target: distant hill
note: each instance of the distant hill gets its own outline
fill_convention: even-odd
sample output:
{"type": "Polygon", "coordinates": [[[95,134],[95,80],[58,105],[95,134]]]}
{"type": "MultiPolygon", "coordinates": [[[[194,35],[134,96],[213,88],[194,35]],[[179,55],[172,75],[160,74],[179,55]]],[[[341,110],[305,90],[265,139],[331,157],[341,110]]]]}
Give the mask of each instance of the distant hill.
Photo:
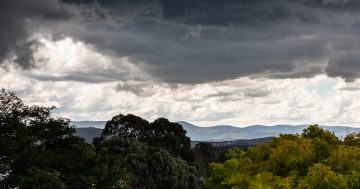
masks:
{"type": "MultiPolygon", "coordinates": [[[[224,125],[215,126],[209,127],[200,127],[187,122],[182,121],[177,123],[182,125],[187,132],[187,134],[191,139],[193,141],[211,141],[215,142],[220,141],[232,141],[240,139],[255,139],[271,137],[275,137],[282,133],[293,134],[300,133],[309,125],[299,125],[295,126],[287,125],[265,126],[261,125],[255,125],[241,128],[232,126],[224,125]]],[[[92,138],[99,136],[106,123],[105,121],[75,121],[71,123],[77,128],[77,135],[84,137],[88,141],[92,141],[92,138]]],[[[348,133],[355,132],[360,132],[360,128],[345,127],[339,126],[320,126],[323,128],[330,131],[335,133],[341,139],[345,137],[348,133]]]]}
{"type": "Polygon", "coordinates": [[[100,136],[101,133],[106,123],[106,121],[74,121],[70,124],[73,125],[74,125],[76,130],[76,135],[77,135],[84,138],[88,143],[92,143],[93,138],[100,136]]]}
{"type": "Polygon", "coordinates": [[[88,143],[92,143],[93,138],[100,136],[100,135],[102,131],[103,130],[99,128],[89,127],[86,127],[82,128],[76,128],[76,135],[77,135],[84,138],[88,143]]]}
{"type": "MultiPolygon", "coordinates": [[[[215,126],[209,127],[199,127],[187,122],[179,122],[184,128],[188,132],[188,136],[193,140],[204,141],[230,141],[240,139],[251,139],[271,137],[275,137],[281,134],[300,134],[309,125],[298,125],[294,126],[290,125],[279,125],[271,126],[255,125],[241,128],[232,126],[224,125],[215,126]]],[[[356,132],[360,132],[360,128],[347,127],[339,126],[320,126],[323,128],[330,131],[335,133],[340,139],[344,138],[348,133],[356,132]]]]}
{"type": "Polygon", "coordinates": [[[71,124],[78,128],[87,127],[91,127],[103,129],[105,127],[106,121],[72,121],[71,124]]]}

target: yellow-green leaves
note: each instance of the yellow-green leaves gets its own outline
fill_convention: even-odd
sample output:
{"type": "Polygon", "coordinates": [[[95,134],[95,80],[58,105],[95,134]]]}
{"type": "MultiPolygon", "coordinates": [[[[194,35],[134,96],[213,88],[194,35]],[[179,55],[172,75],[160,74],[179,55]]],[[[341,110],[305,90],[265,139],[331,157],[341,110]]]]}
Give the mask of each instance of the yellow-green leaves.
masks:
{"type": "Polygon", "coordinates": [[[346,137],[343,143],[333,133],[324,130],[316,125],[311,125],[300,135],[282,135],[271,142],[257,147],[251,147],[247,151],[243,151],[236,149],[230,150],[227,154],[228,160],[222,163],[212,163],[209,167],[209,176],[206,182],[206,188],[213,189],[356,189],[360,188],[360,146],[360,134],[352,134],[346,137]]]}

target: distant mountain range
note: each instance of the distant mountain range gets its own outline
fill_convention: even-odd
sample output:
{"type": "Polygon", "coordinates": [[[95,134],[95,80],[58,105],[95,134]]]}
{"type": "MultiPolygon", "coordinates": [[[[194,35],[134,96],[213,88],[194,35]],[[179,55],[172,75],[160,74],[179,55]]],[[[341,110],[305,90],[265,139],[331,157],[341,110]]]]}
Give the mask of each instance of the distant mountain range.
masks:
{"type": "MultiPolygon", "coordinates": [[[[290,125],[281,125],[271,126],[255,125],[241,128],[227,125],[223,125],[208,127],[200,127],[187,122],[182,121],[177,123],[182,125],[187,132],[187,136],[191,138],[192,141],[232,141],[240,139],[251,139],[271,137],[275,137],[285,133],[290,134],[302,133],[303,129],[304,129],[309,125],[298,125],[294,126],[290,125]]],[[[84,137],[88,141],[92,141],[92,138],[99,136],[106,123],[105,121],[75,121],[71,123],[76,127],[77,135],[84,137]]],[[[338,137],[342,139],[349,133],[356,132],[360,132],[360,128],[347,127],[339,126],[320,126],[323,128],[330,131],[335,133],[338,137]]]]}
{"type": "MultiPolygon", "coordinates": [[[[278,125],[272,126],[254,125],[246,127],[241,128],[227,125],[221,125],[209,127],[200,127],[187,122],[177,122],[182,125],[187,132],[189,137],[193,140],[206,141],[230,141],[240,139],[250,139],[270,137],[275,137],[281,134],[301,134],[304,129],[308,127],[308,125],[278,125]]],[[[360,128],[347,127],[341,126],[320,126],[323,128],[330,131],[335,133],[340,139],[344,138],[348,133],[356,132],[360,132],[360,128]]]]}

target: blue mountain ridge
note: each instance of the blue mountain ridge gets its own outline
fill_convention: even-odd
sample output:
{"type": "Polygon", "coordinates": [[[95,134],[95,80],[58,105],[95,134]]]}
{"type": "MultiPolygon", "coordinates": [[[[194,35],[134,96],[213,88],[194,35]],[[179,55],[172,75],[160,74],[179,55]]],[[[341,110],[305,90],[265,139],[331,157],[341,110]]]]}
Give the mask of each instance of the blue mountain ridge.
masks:
{"type": "MultiPolygon", "coordinates": [[[[200,127],[184,121],[177,122],[182,125],[187,132],[187,136],[189,136],[192,141],[229,141],[241,139],[251,139],[271,137],[275,137],[281,134],[299,134],[309,125],[278,125],[272,126],[254,125],[246,127],[237,127],[226,125],[222,125],[207,127],[200,127]]],[[[91,141],[93,137],[99,136],[101,132],[105,125],[106,121],[73,121],[71,124],[75,126],[78,135],[83,137],[87,139],[87,141],[91,141]]],[[[347,134],[355,132],[360,132],[360,128],[349,127],[339,126],[320,126],[323,128],[330,131],[335,133],[342,140],[347,134]]]]}

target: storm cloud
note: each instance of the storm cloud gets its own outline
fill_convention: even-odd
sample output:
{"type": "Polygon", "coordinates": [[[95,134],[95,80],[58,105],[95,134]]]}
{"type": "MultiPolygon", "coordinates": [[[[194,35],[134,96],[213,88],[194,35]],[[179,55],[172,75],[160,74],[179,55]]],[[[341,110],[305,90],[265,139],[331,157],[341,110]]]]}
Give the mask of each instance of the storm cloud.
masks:
{"type": "MultiPolygon", "coordinates": [[[[240,1],[230,0],[219,1],[215,0],[142,0],[138,1],[122,0],[74,0],[52,1],[38,0],[34,1],[16,0],[16,2],[2,3],[1,10],[2,25],[0,31],[0,59],[7,59],[10,53],[16,56],[16,62],[24,68],[29,70],[36,59],[32,58],[35,43],[29,41],[29,37],[38,29],[30,26],[34,23],[53,36],[54,41],[65,36],[85,43],[93,47],[96,51],[109,57],[122,58],[127,57],[129,61],[154,78],[163,82],[192,84],[234,79],[239,77],[284,79],[289,78],[307,78],[326,73],[329,77],[341,77],[350,82],[360,77],[360,64],[357,56],[360,52],[359,40],[360,22],[360,2],[356,0],[278,0],[271,1],[247,0],[240,1]]],[[[90,80],[83,79],[84,71],[73,71],[74,75],[81,72],[78,76],[54,77],[37,76],[42,80],[50,79],[59,80],[85,80],[89,82],[101,82],[120,78],[124,81],[124,77],[116,76],[117,71],[113,71],[107,76],[106,72],[90,80]]]]}
{"type": "Polygon", "coordinates": [[[37,31],[38,24],[45,25],[62,20],[66,20],[71,16],[70,12],[63,7],[60,3],[55,0],[36,0],[32,1],[20,0],[14,0],[10,1],[2,1],[0,4],[0,62],[5,59],[11,58],[15,55],[15,62],[23,68],[29,68],[33,66],[35,60],[33,54],[41,44],[35,39],[30,39],[33,33],[37,31]]]}

